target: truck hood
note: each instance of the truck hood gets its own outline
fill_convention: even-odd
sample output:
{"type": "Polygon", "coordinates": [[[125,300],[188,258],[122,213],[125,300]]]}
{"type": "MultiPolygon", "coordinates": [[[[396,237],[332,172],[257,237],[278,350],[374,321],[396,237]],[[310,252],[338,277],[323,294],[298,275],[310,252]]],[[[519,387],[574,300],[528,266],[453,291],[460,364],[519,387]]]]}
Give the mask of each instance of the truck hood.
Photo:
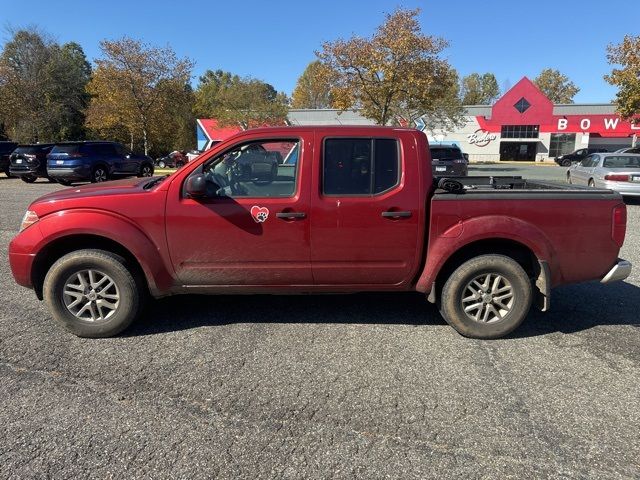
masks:
{"type": "Polygon", "coordinates": [[[143,185],[150,181],[149,177],[143,178],[131,178],[95,184],[89,184],[81,186],[62,189],[42,196],[35,200],[32,205],[47,203],[53,203],[66,200],[77,199],[100,196],[106,196],[126,194],[131,194],[137,191],[144,192],[143,185]]]}
{"type": "Polygon", "coordinates": [[[152,179],[147,177],[144,178],[133,178],[88,185],[63,189],[40,197],[29,206],[29,210],[34,211],[41,217],[62,210],[83,208],[118,211],[122,209],[124,205],[135,205],[139,203],[134,197],[139,194],[145,197],[158,189],[154,188],[146,190],[142,187],[152,179]]]}

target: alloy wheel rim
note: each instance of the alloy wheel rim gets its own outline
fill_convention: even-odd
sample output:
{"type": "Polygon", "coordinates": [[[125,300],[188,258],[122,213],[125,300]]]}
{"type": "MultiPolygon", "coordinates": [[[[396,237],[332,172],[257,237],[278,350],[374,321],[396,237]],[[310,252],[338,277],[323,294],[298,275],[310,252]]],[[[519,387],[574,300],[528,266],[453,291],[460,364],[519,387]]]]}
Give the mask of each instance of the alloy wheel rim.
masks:
{"type": "Polygon", "coordinates": [[[151,176],[152,172],[151,173],[151,168],[147,166],[148,167],[144,167],[142,173],[145,177],[151,176]]]}
{"type": "Polygon", "coordinates": [[[466,316],[473,321],[481,323],[492,323],[500,321],[510,312],[513,306],[515,298],[512,284],[502,275],[494,273],[486,273],[475,277],[464,287],[461,302],[461,306],[466,316]]]}
{"type": "Polygon", "coordinates": [[[62,296],[66,309],[77,318],[84,321],[95,322],[107,320],[117,311],[120,301],[120,293],[117,285],[110,276],[101,271],[94,269],[86,269],[74,273],[66,280],[62,296]]]}
{"type": "Polygon", "coordinates": [[[106,172],[102,169],[97,169],[94,174],[94,177],[97,182],[101,182],[106,181],[106,172]]]}

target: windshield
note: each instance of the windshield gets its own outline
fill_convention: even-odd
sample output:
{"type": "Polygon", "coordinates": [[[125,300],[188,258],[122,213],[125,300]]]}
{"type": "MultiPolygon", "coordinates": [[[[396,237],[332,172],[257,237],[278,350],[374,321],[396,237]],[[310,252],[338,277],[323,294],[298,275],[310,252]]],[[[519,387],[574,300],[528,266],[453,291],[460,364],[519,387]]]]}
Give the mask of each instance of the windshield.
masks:
{"type": "Polygon", "coordinates": [[[609,156],[605,158],[603,165],[604,168],[615,169],[628,169],[630,168],[635,169],[640,168],[640,156],[621,155],[619,156],[609,156]]]}

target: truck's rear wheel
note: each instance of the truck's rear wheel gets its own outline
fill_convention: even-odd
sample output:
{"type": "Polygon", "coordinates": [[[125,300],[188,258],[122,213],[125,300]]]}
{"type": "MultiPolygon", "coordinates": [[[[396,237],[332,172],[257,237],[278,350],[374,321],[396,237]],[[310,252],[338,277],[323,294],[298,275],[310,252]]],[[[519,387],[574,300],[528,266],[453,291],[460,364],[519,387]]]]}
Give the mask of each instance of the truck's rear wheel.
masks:
{"type": "Polygon", "coordinates": [[[501,255],[481,255],[465,262],[454,271],[444,285],[440,302],[441,312],[446,321],[462,335],[473,338],[490,339],[498,338],[509,333],[519,326],[528,314],[532,300],[532,286],[528,275],[518,263],[509,257],[501,255]]]}
{"type": "Polygon", "coordinates": [[[45,277],[43,288],[44,298],[55,320],[66,329],[78,336],[96,338],[116,335],[128,327],[141,311],[144,290],[127,267],[124,258],[110,252],[100,250],[86,249],[67,254],[54,263],[45,277]]]}

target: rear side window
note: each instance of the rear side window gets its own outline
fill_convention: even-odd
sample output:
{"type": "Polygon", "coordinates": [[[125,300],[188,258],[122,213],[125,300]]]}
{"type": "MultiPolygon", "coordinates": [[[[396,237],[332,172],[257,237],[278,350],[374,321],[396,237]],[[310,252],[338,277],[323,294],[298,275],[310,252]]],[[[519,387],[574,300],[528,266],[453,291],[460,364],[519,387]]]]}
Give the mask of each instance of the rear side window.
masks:
{"type": "Polygon", "coordinates": [[[105,156],[113,156],[116,152],[114,145],[110,144],[95,144],[91,146],[91,152],[96,155],[105,156]]]}
{"type": "Polygon", "coordinates": [[[389,190],[399,183],[399,150],[397,141],[393,139],[347,138],[332,138],[325,140],[324,147],[323,170],[323,193],[327,195],[374,195],[389,190]]]}

